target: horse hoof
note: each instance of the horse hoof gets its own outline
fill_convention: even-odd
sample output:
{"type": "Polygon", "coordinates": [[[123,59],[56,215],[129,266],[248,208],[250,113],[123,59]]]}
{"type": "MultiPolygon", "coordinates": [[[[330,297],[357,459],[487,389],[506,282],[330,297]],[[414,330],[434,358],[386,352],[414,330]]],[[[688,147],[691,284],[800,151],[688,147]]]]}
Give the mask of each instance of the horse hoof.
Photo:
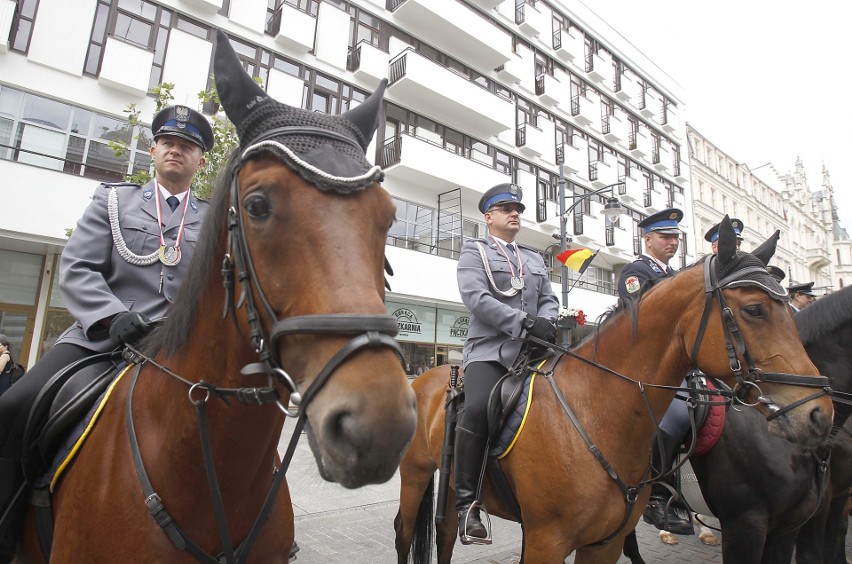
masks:
{"type": "Polygon", "coordinates": [[[720,540],[713,532],[708,531],[702,532],[699,536],[699,540],[704,544],[710,546],[717,546],[721,544],[720,540]]]}
{"type": "Polygon", "coordinates": [[[677,545],[679,542],[677,536],[667,531],[659,531],[659,537],[661,542],[668,545],[677,545]]]}

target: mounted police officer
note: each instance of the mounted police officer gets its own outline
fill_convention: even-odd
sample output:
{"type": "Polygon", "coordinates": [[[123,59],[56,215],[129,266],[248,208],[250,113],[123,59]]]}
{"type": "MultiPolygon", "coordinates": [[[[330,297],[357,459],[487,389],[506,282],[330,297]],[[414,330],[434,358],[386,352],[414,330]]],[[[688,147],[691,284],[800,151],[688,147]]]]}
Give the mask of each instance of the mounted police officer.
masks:
{"type": "MultiPolygon", "coordinates": [[[[667,264],[678,250],[681,231],[678,225],[684,216],[680,209],[670,208],[651,215],[637,225],[644,231],[645,252],[624,268],[619,278],[618,291],[622,299],[638,299],[645,282],[673,275],[675,271],[667,264]]],[[[659,440],[653,440],[651,460],[654,473],[658,475],[669,472],[672,468],[689,422],[689,414],[685,402],[674,399],[660,423],[661,449],[659,440]]],[[[661,530],[666,530],[676,534],[694,534],[687,508],[682,503],[670,501],[672,494],[665,485],[654,483],[652,487],[650,500],[644,512],[644,520],[661,530]]],[[[666,481],[674,485],[673,475],[666,481]]],[[[715,228],[718,238],[718,224],[715,228]]]]}
{"type": "Polygon", "coordinates": [[[520,215],[525,209],[520,188],[512,184],[500,184],[489,189],[482,197],[478,206],[488,226],[488,238],[466,240],[460,255],[457,273],[459,289],[463,303],[471,312],[470,325],[463,352],[465,406],[458,423],[455,440],[455,487],[460,539],[463,544],[490,544],[490,534],[481,519],[477,499],[477,488],[484,460],[488,429],[486,413],[488,398],[495,384],[513,365],[521,350],[523,337],[530,335],[552,343],[556,340],[555,322],[559,306],[541,256],[532,249],[517,245],[515,238],[520,230],[520,215]]]}
{"type": "Polygon", "coordinates": [[[668,265],[669,260],[675,255],[679,247],[680,230],[678,224],[683,217],[683,213],[680,209],[670,208],[656,213],[639,222],[638,227],[643,230],[644,252],[622,270],[617,286],[619,295],[623,299],[630,299],[638,296],[645,282],[674,274],[674,270],[668,265]]]}
{"type": "Polygon", "coordinates": [[[791,284],[787,289],[790,299],[789,305],[794,312],[797,312],[813,303],[817,297],[813,290],[814,282],[807,283],[791,284]]]}
{"type": "Polygon", "coordinates": [[[20,382],[0,398],[0,516],[0,563],[12,560],[27,495],[21,464],[23,436],[30,408],[39,392],[49,379],[67,365],[96,353],[111,350],[123,342],[134,343],[149,330],[151,320],[165,315],[187,273],[207,205],[192,194],[190,188],[194,175],[205,163],[204,153],[212,148],[214,141],[212,127],[204,116],[186,106],[170,106],[157,113],[152,122],[154,142],[150,149],[155,171],[155,178],[144,186],[129,183],[101,184],[68,241],[60,260],[60,287],[66,307],[77,321],[60,336],[55,346],[42,357],[20,382]]]}

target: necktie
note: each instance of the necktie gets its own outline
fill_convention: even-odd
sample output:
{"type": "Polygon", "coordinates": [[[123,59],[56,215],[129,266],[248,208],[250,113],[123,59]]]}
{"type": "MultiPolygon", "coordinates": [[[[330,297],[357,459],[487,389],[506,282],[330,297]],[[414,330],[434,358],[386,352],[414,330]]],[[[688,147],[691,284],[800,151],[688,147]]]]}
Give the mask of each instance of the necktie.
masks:
{"type": "Polygon", "coordinates": [[[173,196],[169,196],[166,200],[166,201],[173,213],[179,204],[179,200],[177,197],[173,196]]]}

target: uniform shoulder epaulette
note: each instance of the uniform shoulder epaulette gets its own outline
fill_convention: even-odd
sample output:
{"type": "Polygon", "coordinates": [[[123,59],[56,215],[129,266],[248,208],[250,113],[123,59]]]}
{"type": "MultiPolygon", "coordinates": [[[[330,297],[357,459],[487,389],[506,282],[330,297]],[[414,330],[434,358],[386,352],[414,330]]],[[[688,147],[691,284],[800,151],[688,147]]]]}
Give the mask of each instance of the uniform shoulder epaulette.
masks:
{"type": "Polygon", "coordinates": [[[470,242],[475,242],[488,243],[488,241],[484,238],[469,237],[465,239],[465,243],[470,242]]]}
{"type": "Polygon", "coordinates": [[[515,241],[515,245],[516,245],[521,248],[523,248],[537,253],[540,252],[536,249],[532,247],[516,242],[515,241]]]}

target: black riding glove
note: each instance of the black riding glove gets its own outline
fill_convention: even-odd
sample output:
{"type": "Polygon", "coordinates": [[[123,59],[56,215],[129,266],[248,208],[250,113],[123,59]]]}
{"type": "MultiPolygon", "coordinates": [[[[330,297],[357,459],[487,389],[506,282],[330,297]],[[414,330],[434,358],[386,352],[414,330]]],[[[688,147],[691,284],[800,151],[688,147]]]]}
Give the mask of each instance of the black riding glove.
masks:
{"type": "Polygon", "coordinates": [[[546,318],[542,317],[528,317],[524,320],[523,325],[529,335],[550,343],[555,343],[557,335],[554,323],[546,318]]]}
{"type": "Polygon", "coordinates": [[[117,342],[131,344],[136,343],[150,331],[153,326],[150,319],[144,314],[137,312],[123,312],[114,317],[109,327],[109,334],[110,338],[117,342]]]}

